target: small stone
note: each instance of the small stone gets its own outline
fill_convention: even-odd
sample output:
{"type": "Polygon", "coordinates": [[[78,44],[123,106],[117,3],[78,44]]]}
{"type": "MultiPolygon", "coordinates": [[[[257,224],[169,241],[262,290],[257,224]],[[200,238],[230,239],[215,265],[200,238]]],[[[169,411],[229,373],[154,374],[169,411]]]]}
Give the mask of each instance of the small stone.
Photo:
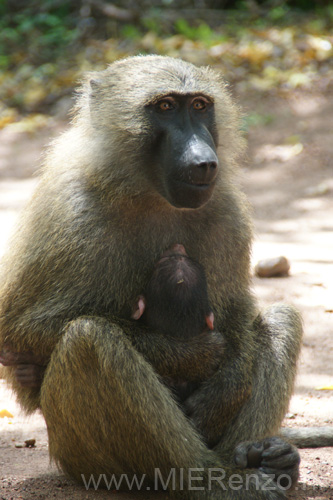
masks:
{"type": "Polygon", "coordinates": [[[290,264],[287,258],[283,256],[259,261],[255,267],[255,272],[257,276],[262,277],[280,277],[289,275],[290,264]]]}
{"type": "Polygon", "coordinates": [[[25,440],[25,447],[30,448],[35,447],[36,440],[34,439],[27,439],[29,440],[25,440]]]}

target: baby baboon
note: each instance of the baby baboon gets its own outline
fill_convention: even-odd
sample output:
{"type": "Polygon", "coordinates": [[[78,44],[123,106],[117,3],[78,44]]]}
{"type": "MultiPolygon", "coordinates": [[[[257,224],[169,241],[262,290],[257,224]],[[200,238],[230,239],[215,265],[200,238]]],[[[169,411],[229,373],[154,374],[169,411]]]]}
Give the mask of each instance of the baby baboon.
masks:
{"type": "Polygon", "coordinates": [[[168,250],[164,252],[154,268],[153,273],[145,289],[144,293],[137,298],[132,316],[136,320],[140,319],[148,326],[168,336],[181,339],[189,339],[201,334],[207,329],[214,330],[214,315],[209,305],[206,280],[203,267],[188,256],[183,245],[175,244],[168,250]]]}
{"type": "Polygon", "coordinates": [[[18,385],[13,365],[5,370],[23,408],[30,412],[40,407],[48,425],[50,454],[67,473],[79,480],[92,474],[144,474],[147,481],[155,482],[157,469],[166,482],[172,471],[184,471],[184,476],[168,483],[169,494],[194,499],[277,499],[286,496],[278,480],[287,473],[293,485],[297,479],[299,456],[293,446],[271,436],[278,431],[292,392],[303,326],[296,310],[280,304],[260,314],[250,288],[249,259],[252,235],[247,203],[232,178],[237,158],[243,147],[236,110],[220,76],[208,68],[199,68],[180,60],[159,56],[139,56],[118,61],[102,72],[90,74],[82,88],[73,125],[53,147],[47,159],[41,181],[23,217],[5,261],[0,296],[0,345],[10,345],[13,352],[29,352],[48,361],[41,389],[18,385]],[[189,354],[189,341],[177,339],[177,346],[170,352],[171,339],[159,334],[139,334],[145,327],[134,321],[129,329],[124,323],[131,313],[131,305],[146,285],[160,255],[175,242],[182,242],[190,256],[205,268],[209,300],[215,315],[215,331],[224,333],[225,351],[221,365],[205,355],[205,346],[189,354]],[[191,381],[191,370],[203,377],[199,388],[186,400],[186,416],[162,383],[160,375],[191,381]],[[246,472],[238,469],[250,465],[245,458],[254,443],[259,451],[253,481],[246,481],[246,472]],[[202,472],[201,490],[192,491],[190,472],[194,468],[202,472]],[[237,471],[243,481],[234,491],[228,479],[237,471]],[[268,489],[264,471],[271,471],[277,481],[268,489]],[[215,479],[217,468],[223,468],[219,481],[215,479]]]}
{"type": "MultiPolygon", "coordinates": [[[[207,340],[207,331],[214,329],[214,315],[209,305],[205,273],[201,265],[188,257],[183,245],[175,244],[163,254],[155,266],[153,273],[145,289],[144,293],[137,298],[132,316],[136,320],[140,319],[143,323],[166,336],[170,336],[176,339],[190,340],[200,335],[202,344],[207,340]]],[[[171,390],[179,402],[183,402],[198,387],[198,383],[185,380],[174,380],[169,377],[164,377],[164,381],[171,390]]]]}

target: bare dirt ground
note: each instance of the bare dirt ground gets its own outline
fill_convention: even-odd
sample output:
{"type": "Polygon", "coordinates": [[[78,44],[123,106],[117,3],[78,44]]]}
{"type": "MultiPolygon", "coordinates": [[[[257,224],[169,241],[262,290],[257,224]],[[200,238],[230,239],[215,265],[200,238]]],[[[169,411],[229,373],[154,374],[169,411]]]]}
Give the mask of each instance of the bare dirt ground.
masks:
{"type": "MultiPolygon", "coordinates": [[[[333,143],[332,136],[333,114],[333,91],[318,89],[311,92],[300,91],[290,94],[263,95],[259,94],[241,95],[240,100],[246,113],[258,115],[257,125],[251,128],[249,134],[249,155],[242,171],[242,184],[253,206],[256,236],[253,253],[253,264],[260,259],[285,255],[291,262],[290,276],[283,278],[254,278],[254,288],[263,307],[275,301],[291,302],[301,310],[304,320],[305,334],[296,387],[284,425],[292,427],[318,425],[333,425],[333,391],[322,389],[333,384],[333,143]]],[[[12,413],[13,418],[0,418],[0,499],[85,499],[117,497],[124,500],[138,498],[165,498],[164,494],[131,495],[113,492],[86,490],[63,476],[49,463],[46,427],[41,415],[34,415],[28,419],[21,415],[14,399],[6,388],[4,381],[0,380],[0,411],[6,409],[12,413]],[[36,448],[15,448],[31,437],[36,439],[36,448]]],[[[19,211],[29,196],[37,180],[32,175],[39,159],[42,146],[64,126],[54,120],[38,134],[32,135],[8,127],[0,132],[0,254],[3,250],[10,231],[19,211]]],[[[291,496],[297,499],[333,499],[333,447],[313,450],[302,450],[301,474],[299,488],[291,496]]]]}

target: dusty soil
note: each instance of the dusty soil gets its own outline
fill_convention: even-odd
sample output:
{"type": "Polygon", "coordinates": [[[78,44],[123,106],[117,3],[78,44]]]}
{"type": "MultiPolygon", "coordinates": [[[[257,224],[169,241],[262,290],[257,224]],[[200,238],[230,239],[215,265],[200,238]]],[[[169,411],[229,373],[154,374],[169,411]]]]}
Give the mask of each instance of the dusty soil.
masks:
{"type": "MultiPolygon", "coordinates": [[[[246,113],[259,115],[258,124],[250,129],[248,158],[242,170],[241,182],[253,206],[256,236],[253,253],[253,264],[260,259],[284,255],[291,261],[290,277],[264,279],[254,278],[254,287],[262,306],[281,300],[295,304],[303,313],[305,334],[296,387],[284,426],[333,425],[333,391],[322,389],[333,384],[333,320],[333,143],[332,139],[333,95],[327,90],[325,94],[319,90],[271,95],[255,94],[238,96],[246,113]]],[[[46,426],[41,415],[34,415],[28,419],[21,415],[15,401],[0,379],[0,411],[5,408],[13,414],[13,418],[0,418],[0,498],[4,500],[17,499],[62,499],[123,498],[166,498],[163,494],[132,495],[103,491],[87,491],[66,478],[49,463],[46,426]],[[36,439],[36,448],[15,448],[29,438],[36,439]]],[[[41,147],[62,128],[63,124],[53,121],[37,135],[19,132],[8,127],[0,132],[0,252],[2,252],[12,225],[37,181],[32,175],[41,153],[41,147]]],[[[301,476],[298,490],[291,495],[297,499],[333,499],[333,447],[313,450],[302,450],[301,476]]]]}

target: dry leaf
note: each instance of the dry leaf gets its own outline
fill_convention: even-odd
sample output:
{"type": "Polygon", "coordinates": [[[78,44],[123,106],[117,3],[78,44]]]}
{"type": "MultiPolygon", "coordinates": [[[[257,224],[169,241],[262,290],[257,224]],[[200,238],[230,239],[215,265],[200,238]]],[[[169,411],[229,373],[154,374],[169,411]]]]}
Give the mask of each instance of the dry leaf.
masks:
{"type": "Polygon", "coordinates": [[[0,418],[6,418],[4,417],[10,418],[14,418],[14,417],[8,410],[4,409],[0,411],[0,418]]]}

